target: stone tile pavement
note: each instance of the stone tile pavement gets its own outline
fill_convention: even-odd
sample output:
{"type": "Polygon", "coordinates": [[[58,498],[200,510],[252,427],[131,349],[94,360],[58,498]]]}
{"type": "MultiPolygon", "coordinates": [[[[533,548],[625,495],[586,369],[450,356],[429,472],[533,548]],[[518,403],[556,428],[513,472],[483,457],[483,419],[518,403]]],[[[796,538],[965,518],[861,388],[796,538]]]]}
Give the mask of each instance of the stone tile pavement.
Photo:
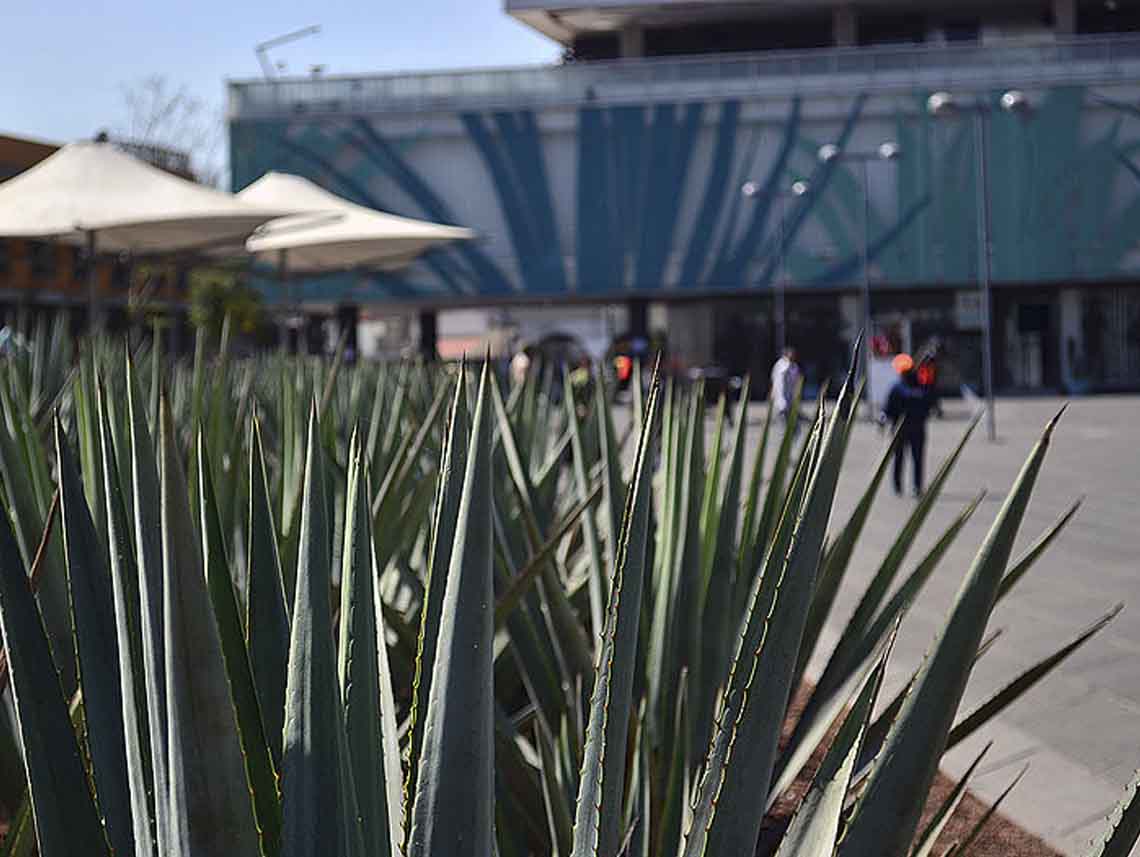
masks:
{"type": "MultiPolygon", "coordinates": [[[[989,627],[1004,629],[999,641],[975,668],[961,710],[967,713],[1020,672],[1054,651],[1122,600],[1128,606],[1114,622],[982,732],[946,756],[943,767],[950,776],[962,773],[986,740],[995,743],[974,781],[974,792],[987,801],[997,796],[1027,762],[1030,772],[1004,803],[1005,812],[1067,854],[1082,854],[1140,762],[1140,397],[1092,397],[1074,400],[1058,428],[1023,525],[1015,556],[1079,497],[1086,497],[1079,514],[1013,593],[996,610],[989,627]]],[[[998,443],[987,442],[983,425],[975,432],[902,570],[906,574],[967,502],[983,487],[987,495],[910,612],[894,650],[886,699],[905,681],[920,662],[952,602],[964,574],[1042,427],[1064,402],[1058,399],[1010,399],[997,401],[998,443]]],[[[828,652],[868,581],[890,545],[915,500],[895,497],[887,476],[823,641],[828,652]]],[[[835,529],[847,519],[886,441],[871,423],[861,422],[854,431],[832,525],[835,529]]],[[[932,473],[968,425],[965,404],[947,401],[945,419],[930,422],[928,469],[932,473]]],[[[753,406],[749,421],[758,437],[762,407],[753,406]]]]}

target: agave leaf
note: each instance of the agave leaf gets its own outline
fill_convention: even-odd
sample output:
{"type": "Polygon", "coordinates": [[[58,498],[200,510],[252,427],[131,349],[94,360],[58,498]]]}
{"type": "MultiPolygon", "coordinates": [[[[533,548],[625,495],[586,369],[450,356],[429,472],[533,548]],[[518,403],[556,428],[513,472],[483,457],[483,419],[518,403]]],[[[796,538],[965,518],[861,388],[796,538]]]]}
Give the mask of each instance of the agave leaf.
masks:
{"type": "Polygon", "coordinates": [[[285,693],[290,630],[287,604],[266,474],[260,422],[255,417],[252,421],[249,463],[249,513],[247,535],[247,571],[248,600],[245,626],[250,663],[265,732],[275,769],[279,770],[281,764],[285,693]]]}
{"type": "Polygon", "coordinates": [[[960,803],[965,794],[969,780],[977,767],[993,745],[990,741],[976,757],[963,776],[959,779],[954,788],[942,802],[917,840],[911,857],[930,857],[938,838],[960,803]]]}
{"type": "MultiPolygon", "coordinates": [[[[588,564],[588,589],[590,609],[591,628],[596,638],[603,632],[603,614],[606,597],[602,557],[593,515],[586,515],[582,522],[582,530],[588,564]]],[[[583,501],[589,496],[590,490],[585,457],[573,388],[568,367],[564,366],[563,370],[565,398],[564,398],[571,445],[573,474],[579,497],[583,501]]]]}
{"type": "Polygon", "coordinates": [[[32,813],[41,857],[70,857],[77,854],[110,855],[103,828],[89,787],[81,753],[62,692],[44,626],[28,582],[26,571],[7,518],[0,514],[0,625],[7,654],[17,725],[22,742],[32,813]]]}
{"type": "Polygon", "coordinates": [[[646,466],[655,427],[657,382],[655,378],[650,391],[646,419],[634,463],[633,482],[627,500],[609,596],[604,633],[600,645],[577,802],[572,857],[587,857],[615,853],[621,842],[627,734],[633,710],[633,684],[649,531],[651,492],[651,474],[646,466]]]}
{"type": "Polygon", "coordinates": [[[675,737],[670,748],[663,800],[660,809],[660,828],[657,832],[658,850],[662,853],[674,853],[681,842],[682,833],[690,822],[691,813],[688,798],[691,790],[690,778],[693,750],[691,739],[692,731],[689,727],[690,717],[687,706],[691,696],[687,691],[689,676],[686,668],[682,668],[678,681],[673,716],[672,733],[675,737]]]}
{"type": "MultiPolygon", "coordinates": [[[[597,418],[598,444],[603,463],[602,477],[603,485],[603,519],[606,529],[608,562],[610,567],[614,566],[621,521],[621,516],[625,503],[626,486],[622,474],[621,460],[614,429],[610,404],[603,385],[599,382],[595,386],[595,410],[597,418]]],[[[639,437],[645,416],[644,397],[639,378],[634,385],[636,429],[639,437]]]]}
{"type": "Polygon", "coordinates": [[[386,648],[374,601],[375,561],[368,500],[369,487],[358,436],[354,433],[350,445],[350,459],[341,578],[340,630],[338,672],[347,736],[347,744],[362,824],[366,855],[395,857],[401,852],[403,816],[401,801],[402,778],[391,685],[387,667],[386,648]]]}
{"type": "Polygon", "coordinates": [[[492,449],[489,370],[485,363],[472,424],[472,434],[441,613],[440,630],[429,695],[408,850],[408,857],[431,857],[442,854],[491,854],[493,849],[494,790],[493,601],[492,449]]]}
{"type": "Polygon", "coordinates": [[[0,410],[5,415],[0,423],[0,480],[6,493],[6,511],[11,520],[22,559],[26,566],[30,566],[37,541],[43,529],[32,484],[32,477],[22,449],[17,424],[17,406],[12,400],[5,386],[0,383],[0,410]]]}
{"type": "Polygon", "coordinates": [[[872,477],[852,514],[825,554],[810,612],[797,664],[797,685],[813,655],[820,635],[828,620],[835,599],[849,566],[851,557],[862,533],[881,483],[899,441],[899,432],[897,428],[881,457],[872,477]]]}
{"type": "MultiPolygon", "coordinates": [[[[981,502],[984,492],[969,503],[951,524],[871,624],[862,640],[846,652],[846,660],[833,659],[817,684],[794,730],[778,766],[775,784],[769,795],[768,808],[792,782],[845,704],[859,675],[866,672],[875,657],[873,651],[909,609],[947,551],[981,502]]],[[[869,728],[863,745],[872,747],[873,730],[869,728]]]]}
{"type": "MultiPolygon", "coordinates": [[[[728,661],[731,643],[731,625],[723,620],[729,613],[729,602],[733,586],[737,526],[747,423],[747,409],[750,385],[746,378],[740,396],[740,406],[730,454],[723,492],[716,514],[715,526],[709,525],[713,534],[704,547],[704,566],[702,574],[700,602],[702,613],[702,647],[699,660],[705,667],[699,676],[704,685],[697,690],[697,703],[694,746],[703,747],[707,742],[720,679],[720,665],[728,661]]],[[[720,452],[718,443],[714,449],[720,452]]]]}
{"type": "Polygon", "coordinates": [[[884,659],[890,646],[886,646],[876,667],[875,676],[866,682],[826,754],[808,792],[805,796],[777,850],[776,857],[829,857],[833,854],[845,797],[859,751],[859,747],[877,696],[885,666],[884,659]]]}
{"type": "Polygon", "coordinates": [[[20,801],[18,809],[15,816],[12,820],[0,846],[0,857],[33,857],[36,852],[36,839],[31,804],[26,794],[20,801]]]}
{"type": "MultiPolygon", "coordinates": [[[[538,770],[533,757],[524,754],[520,748],[522,735],[527,725],[526,719],[517,717],[513,720],[504,713],[500,704],[495,705],[495,754],[496,810],[497,818],[510,820],[508,824],[498,823],[497,840],[501,850],[503,841],[508,835],[520,843],[519,855],[544,854],[551,852],[554,842],[548,829],[549,821],[544,824],[546,809],[543,796],[543,772],[538,770]]],[[[572,798],[560,793],[561,813],[564,817],[566,838],[568,843],[572,826],[569,805],[572,798]]],[[[541,726],[541,717],[535,717],[529,723],[541,726]]],[[[542,762],[541,749],[538,762],[542,762]]]]}
{"type": "Polygon", "coordinates": [[[952,729],[948,737],[946,749],[950,749],[968,737],[1024,694],[1092,637],[1112,621],[1125,607],[1121,602],[1071,641],[1021,674],[991,697],[952,729]]]}
{"type": "Polygon", "coordinates": [[[441,387],[435,396],[427,414],[416,432],[405,434],[393,457],[371,507],[374,523],[380,532],[385,531],[385,525],[396,515],[401,501],[412,486],[413,471],[443,409],[447,397],[445,387],[441,387]]]}
{"type": "MultiPolygon", "coordinates": [[[[539,591],[548,611],[560,645],[568,664],[576,673],[586,675],[593,667],[587,635],[569,603],[553,562],[548,560],[543,566],[539,591]]],[[[530,479],[519,452],[512,425],[494,374],[490,378],[490,397],[495,410],[499,431],[499,438],[508,466],[513,486],[519,498],[526,535],[532,552],[539,550],[544,540],[533,501],[530,479]]]]}
{"type": "MultiPolygon", "coordinates": [[[[779,446],[755,533],[748,533],[755,546],[753,557],[761,556],[777,524],[783,496],[787,470],[795,438],[798,432],[798,426],[803,389],[803,380],[797,383],[791,405],[785,415],[781,442],[779,446]]],[[[771,402],[768,409],[775,407],[771,402]]]]}
{"type": "Polygon", "coordinates": [[[159,475],[154,446],[147,423],[133,364],[127,360],[127,389],[128,411],[131,426],[130,439],[134,529],[136,536],[136,565],[138,572],[141,633],[154,795],[155,837],[158,854],[169,854],[170,820],[168,765],[167,704],[166,699],[163,570],[163,556],[159,475]]]}
{"type": "MultiPolygon", "coordinates": [[[[683,441],[673,447],[673,498],[666,511],[668,522],[663,565],[669,571],[662,575],[655,594],[654,623],[650,629],[648,658],[650,711],[657,714],[658,741],[666,747],[671,743],[670,724],[666,714],[675,708],[674,698],[682,665],[689,666],[688,692],[693,695],[695,686],[700,686],[699,671],[700,612],[697,603],[701,584],[699,518],[703,489],[704,387],[699,384],[688,396],[683,441]]],[[[692,729],[695,723],[690,711],[689,724],[692,729]]],[[[694,707],[690,698],[688,708],[694,707]]]]}
{"type": "Polygon", "coordinates": [[[201,549],[188,502],[188,495],[168,403],[160,406],[160,462],[166,704],[166,728],[168,743],[168,793],[155,798],[168,804],[171,836],[164,854],[181,857],[207,853],[258,854],[257,828],[243,758],[238,724],[223,655],[223,645],[207,585],[201,549]]]}
{"type": "Polygon", "coordinates": [[[1107,820],[1107,829],[1092,845],[1087,857],[1128,857],[1133,851],[1134,846],[1140,838],[1140,773],[1139,769],[1126,788],[1120,800],[1107,820]]]}
{"type": "Polygon", "coordinates": [[[96,531],[84,493],[82,480],[58,418],[54,430],[58,465],[65,556],[81,682],[84,689],[84,717],[95,791],[112,851],[123,854],[134,853],[135,843],[124,741],[123,712],[118,645],[108,557],[96,531]]]}
{"type": "Polygon", "coordinates": [[[657,530],[656,569],[650,586],[651,620],[647,633],[646,674],[649,702],[650,724],[654,746],[667,746],[669,724],[666,719],[672,714],[668,707],[668,690],[666,686],[672,673],[670,613],[676,584],[677,564],[674,560],[676,541],[673,535],[676,531],[677,483],[681,469],[678,464],[684,410],[677,403],[677,394],[671,378],[665,388],[665,406],[663,410],[662,464],[664,487],[662,509],[657,530]]]}
{"type": "MultiPolygon", "coordinates": [[[[42,461],[43,452],[37,436],[27,437],[27,414],[12,401],[4,384],[0,382],[0,483],[6,491],[6,507],[25,568],[32,568],[39,538],[45,531],[47,506],[41,507],[36,486],[40,477],[36,475],[45,466],[42,461]]],[[[43,556],[40,583],[36,590],[36,598],[41,611],[64,691],[69,692],[75,688],[75,663],[71,638],[70,609],[61,539],[50,539],[43,556]]]]}
{"type": "Polygon", "coordinates": [[[972,660],[984,633],[1009,556],[1059,414],[1049,424],[1027,460],[964,581],[945,624],[926,659],[880,753],[844,842],[843,857],[901,857],[909,846],[971,668],[972,660]]]}
{"type": "Polygon", "coordinates": [[[779,736],[807,614],[842,459],[844,424],[852,403],[853,380],[850,374],[825,430],[822,401],[819,414],[804,460],[814,462],[793,529],[786,509],[778,529],[792,529],[788,548],[775,556],[781,559],[771,564],[767,594],[762,599],[763,577],[753,592],[712,739],[696,805],[696,813],[685,843],[685,856],[751,853],[755,848],[762,816],[756,809],[757,795],[768,795],[779,736]],[[771,597],[771,609],[757,610],[757,603],[771,597]],[[753,692],[752,684],[762,676],[764,692],[753,692]]]}
{"type": "Polygon", "coordinates": [[[285,707],[285,725],[282,770],[282,813],[284,820],[282,846],[283,857],[356,857],[364,851],[345,743],[344,719],[336,681],[336,662],[330,600],[331,578],[331,544],[322,452],[315,401],[310,411],[298,547],[297,586],[293,608],[285,707]]]}
{"type": "MultiPolygon", "coordinates": [[[[240,619],[240,609],[236,599],[216,506],[214,487],[209,467],[201,467],[199,471],[199,527],[202,538],[203,563],[234,710],[245,768],[253,798],[262,852],[267,857],[273,857],[280,851],[281,811],[277,791],[277,779],[240,619]]],[[[199,461],[209,461],[209,455],[201,430],[198,436],[199,461]]]]}
{"type": "Polygon", "coordinates": [[[915,506],[869,584],[837,642],[819,683],[826,688],[839,679],[851,665],[859,661],[851,653],[860,643],[877,613],[923,524],[931,511],[963,449],[980,420],[979,415],[971,421],[955,449],[947,456],[922,497],[915,506]]]}
{"type": "MultiPolygon", "coordinates": [[[[637,737],[634,760],[634,776],[631,780],[630,789],[629,809],[627,813],[627,822],[633,833],[626,857],[650,857],[652,845],[651,832],[653,828],[653,814],[651,763],[651,754],[647,731],[648,723],[645,700],[643,699],[639,710],[637,737]]],[[[676,731],[680,734],[684,734],[685,730],[679,726],[676,731]]]]}
{"type": "Polygon", "coordinates": [[[106,391],[101,388],[99,401],[100,437],[104,462],[104,493],[108,530],[111,578],[117,639],[124,742],[136,853],[141,856],[155,853],[152,830],[153,806],[153,778],[142,644],[138,578],[126,509],[120,489],[121,481],[109,420],[106,391]]]}
{"type": "Polygon", "coordinates": [[[88,347],[81,352],[79,372],[72,389],[75,412],[75,426],[79,442],[79,459],[81,467],[76,470],[82,478],[83,494],[90,502],[89,509],[99,544],[106,544],[106,528],[105,509],[102,503],[96,502],[103,483],[101,449],[98,439],[98,423],[96,413],[96,403],[97,391],[92,350],[88,347]]]}
{"type": "MultiPolygon", "coordinates": [[[[511,677],[518,676],[548,722],[560,722],[570,703],[576,702],[571,693],[565,693],[561,681],[566,671],[560,667],[557,647],[543,619],[536,594],[530,593],[505,617],[506,637],[510,644],[497,653],[497,666],[512,659],[517,670],[511,677]]],[[[510,562],[499,549],[496,558],[496,577],[499,588],[505,587],[512,578],[509,570],[510,562]]],[[[497,524],[495,528],[497,545],[502,546],[501,527],[497,524]]],[[[575,783],[580,762],[576,762],[571,769],[575,783]]],[[[502,680],[498,668],[495,674],[502,687],[508,686],[508,681],[502,680]]],[[[577,688],[577,680],[572,687],[577,688]]]]}
{"type": "Polygon", "coordinates": [[[1027,572],[1073,518],[1083,503],[1083,497],[1077,501],[1014,562],[1003,578],[998,593],[998,601],[1004,598],[1008,593],[1027,572]]]}
{"type": "Polygon", "coordinates": [[[429,549],[424,582],[424,595],[417,643],[407,755],[408,761],[404,795],[405,812],[410,812],[423,740],[423,713],[426,708],[434,667],[435,654],[440,634],[440,622],[457,523],[457,518],[466,468],[469,437],[466,390],[466,364],[464,361],[458,374],[441,457],[429,549]]]}
{"type": "Polygon", "coordinates": [[[998,797],[985,813],[971,829],[966,838],[949,849],[944,857],[954,857],[954,855],[964,855],[968,849],[995,814],[1008,795],[1018,784],[1028,770],[1029,766],[1027,763],[1021,770],[1014,779],[998,797]]]}
{"type": "Polygon", "coordinates": [[[553,553],[579,522],[588,518],[593,504],[597,499],[602,489],[600,484],[595,486],[586,498],[567,513],[550,538],[529,558],[524,566],[511,578],[509,584],[499,597],[496,606],[495,615],[496,627],[500,627],[529,589],[536,577],[540,574],[547,557],[553,553]]]}
{"type": "Polygon", "coordinates": [[[557,763],[553,746],[553,739],[541,718],[537,718],[535,723],[534,742],[539,751],[543,798],[552,842],[552,857],[564,857],[572,852],[573,821],[559,783],[556,777],[557,763]]]}
{"type": "Polygon", "coordinates": [[[758,551],[753,539],[758,525],[757,514],[762,512],[760,501],[760,491],[762,487],[768,445],[774,408],[768,406],[765,410],[765,415],[760,440],[755,453],[754,462],[740,527],[740,543],[735,577],[734,594],[734,603],[744,603],[751,581],[752,571],[762,558],[762,551],[758,551]]]}

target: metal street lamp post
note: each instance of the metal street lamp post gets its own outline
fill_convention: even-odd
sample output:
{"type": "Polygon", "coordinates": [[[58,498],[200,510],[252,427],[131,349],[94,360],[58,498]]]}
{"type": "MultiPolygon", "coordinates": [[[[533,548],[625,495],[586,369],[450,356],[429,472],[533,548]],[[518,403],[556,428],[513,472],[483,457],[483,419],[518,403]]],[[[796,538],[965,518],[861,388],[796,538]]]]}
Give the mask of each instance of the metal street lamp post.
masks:
{"type": "MultiPolygon", "coordinates": [[[[774,194],[781,202],[780,216],[778,220],[778,262],[773,298],[777,346],[781,353],[787,345],[787,332],[785,298],[788,276],[786,259],[787,255],[786,233],[787,199],[801,197],[807,193],[810,187],[809,182],[802,180],[795,180],[788,189],[777,189],[774,194]]],[[[760,188],[754,181],[747,181],[740,190],[745,197],[752,198],[759,194],[760,188]]]]}
{"type": "Polygon", "coordinates": [[[873,151],[844,151],[838,145],[831,143],[821,146],[818,153],[819,160],[824,163],[843,161],[857,162],[861,165],[863,188],[862,235],[861,257],[862,267],[861,300],[862,304],[864,351],[864,372],[867,379],[866,394],[870,403],[870,373],[872,322],[869,253],[869,223],[870,209],[868,164],[877,161],[897,161],[902,155],[902,150],[898,143],[893,141],[884,141],[873,151]]]}
{"type": "MultiPolygon", "coordinates": [[[[952,93],[941,91],[932,94],[926,101],[927,112],[934,117],[947,117],[968,111],[973,117],[977,168],[978,242],[981,309],[983,380],[986,402],[988,439],[992,442],[997,440],[993,374],[992,315],[992,290],[991,213],[988,168],[988,124],[986,120],[992,109],[989,103],[978,97],[972,104],[960,105],[952,93]]],[[[1004,112],[1024,115],[1030,111],[1031,106],[1025,94],[1018,90],[1009,90],[1002,94],[998,102],[1004,112]]]]}

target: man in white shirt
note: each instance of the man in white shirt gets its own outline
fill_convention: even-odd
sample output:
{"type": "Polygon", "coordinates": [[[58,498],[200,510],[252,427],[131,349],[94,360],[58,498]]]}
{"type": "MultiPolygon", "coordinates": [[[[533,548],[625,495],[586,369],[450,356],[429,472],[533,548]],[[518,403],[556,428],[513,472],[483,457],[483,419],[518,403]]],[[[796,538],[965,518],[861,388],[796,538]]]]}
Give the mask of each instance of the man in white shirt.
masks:
{"type": "Polygon", "coordinates": [[[791,407],[801,375],[800,369],[796,361],[796,351],[792,346],[786,346],[783,351],[781,356],[774,365],[771,372],[771,390],[770,397],[778,415],[784,416],[791,407]]]}

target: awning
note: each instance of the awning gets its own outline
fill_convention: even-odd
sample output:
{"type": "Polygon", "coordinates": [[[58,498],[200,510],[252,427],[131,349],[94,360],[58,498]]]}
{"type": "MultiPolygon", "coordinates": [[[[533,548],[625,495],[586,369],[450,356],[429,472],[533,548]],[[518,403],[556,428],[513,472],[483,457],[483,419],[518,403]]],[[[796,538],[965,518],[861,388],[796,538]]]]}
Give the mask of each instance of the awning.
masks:
{"type": "Polygon", "coordinates": [[[113,147],[110,143],[78,142],[63,146],[59,151],[0,186],[0,236],[53,239],[82,243],[94,235],[99,251],[128,251],[142,255],[197,250],[230,244],[240,248],[245,238],[259,225],[282,214],[303,210],[297,207],[260,206],[226,193],[171,175],[113,147]]]}
{"type": "Polygon", "coordinates": [[[426,250],[441,244],[476,237],[472,230],[393,215],[353,203],[329,192],[299,176],[270,171],[236,196],[245,203],[265,208],[288,208],[306,213],[277,219],[263,225],[246,242],[246,249],[261,261],[280,265],[282,251],[287,255],[287,273],[312,274],[354,269],[393,270],[406,266],[426,250]]]}

